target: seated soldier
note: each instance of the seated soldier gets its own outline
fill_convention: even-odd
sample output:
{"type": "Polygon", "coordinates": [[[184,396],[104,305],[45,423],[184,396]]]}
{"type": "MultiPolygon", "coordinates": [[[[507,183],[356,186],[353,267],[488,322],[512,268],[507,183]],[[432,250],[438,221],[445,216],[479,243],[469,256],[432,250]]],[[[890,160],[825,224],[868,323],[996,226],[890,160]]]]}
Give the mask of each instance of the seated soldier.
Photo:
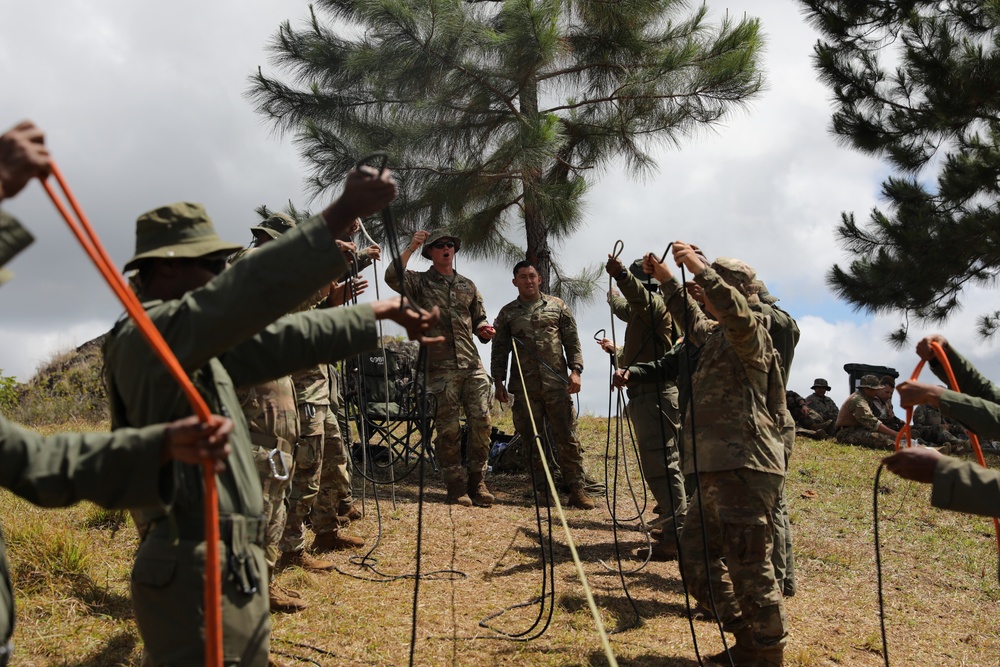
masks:
{"type": "Polygon", "coordinates": [[[838,430],[836,438],[839,443],[890,449],[894,448],[898,432],[890,428],[873,412],[871,403],[882,388],[878,378],[873,375],[865,375],[861,379],[857,390],[848,397],[840,409],[836,424],[838,430]]]}
{"type": "Polygon", "coordinates": [[[904,424],[902,420],[895,416],[892,404],[892,399],[895,389],[895,382],[893,377],[888,375],[883,375],[879,381],[880,386],[875,396],[870,402],[873,412],[881,421],[892,429],[897,431],[902,428],[904,424]]]}
{"type": "Polygon", "coordinates": [[[786,389],[786,401],[788,409],[794,419],[796,435],[800,435],[818,440],[823,439],[828,435],[827,430],[833,428],[833,419],[824,419],[824,416],[809,407],[806,400],[796,392],[786,389]]]}
{"type": "Polygon", "coordinates": [[[970,449],[968,435],[962,427],[949,419],[943,418],[939,409],[931,404],[921,404],[914,407],[913,416],[912,431],[913,435],[932,445],[950,447],[951,453],[961,453],[970,449]]]}
{"type": "Polygon", "coordinates": [[[817,378],[811,388],[814,393],[806,398],[806,405],[812,410],[820,414],[826,420],[830,420],[830,424],[826,430],[828,435],[833,438],[836,434],[836,422],[839,412],[839,408],[835,402],[830,397],[826,395],[831,388],[828,382],[823,378],[817,378]]]}

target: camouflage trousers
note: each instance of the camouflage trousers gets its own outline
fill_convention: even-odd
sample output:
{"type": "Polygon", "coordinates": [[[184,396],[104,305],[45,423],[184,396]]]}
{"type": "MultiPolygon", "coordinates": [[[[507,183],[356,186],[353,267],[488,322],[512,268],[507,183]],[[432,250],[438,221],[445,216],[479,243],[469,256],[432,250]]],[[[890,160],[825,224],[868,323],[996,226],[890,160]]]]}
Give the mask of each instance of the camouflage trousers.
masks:
{"type": "Polygon", "coordinates": [[[352,496],[349,462],[337,415],[340,406],[339,389],[335,383],[332,388],[330,409],[326,411],[324,423],[324,439],[321,470],[318,495],[312,511],[312,527],[317,536],[337,531],[339,509],[344,502],[350,505],[352,496]]]}
{"type": "Polygon", "coordinates": [[[467,369],[451,370],[430,370],[427,391],[435,397],[437,409],[435,420],[436,435],[434,442],[436,458],[445,483],[466,478],[466,467],[462,464],[460,415],[464,411],[469,431],[466,452],[468,472],[485,472],[489,453],[491,424],[490,411],[491,391],[490,380],[482,368],[471,370],[467,369]]]}
{"type": "Polygon", "coordinates": [[[893,438],[887,435],[879,433],[863,427],[842,427],[837,431],[836,441],[843,444],[854,445],[884,449],[895,449],[895,442],[893,438]]]}
{"type": "Polygon", "coordinates": [[[687,498],[678,449],[678,434],[682,425],[678,405],[678,392],[676,387],[670,387],[658,392],[655,385],[634,387],[628,391],[629,398],[627,413],[632,425],[639,454],[643,477],[661,511],[662,523],[665,539],[672,534],[675,521],[678,529],[682,526],[687,508],[687,498]]]}
{"type": "Polygon", "coordinates": [[[287,519],[280,546],[283,553],[290,553],[305,550],[305,522],[309,519],[314,507],[319,493],[324,449],[324,424],[328,406],[323,404],[304,403],[299,405],[300,437],[294,456],[294,467],[288,497],[287,519]]]}
{"type": "Polygon", "coordinates": [[[772,511],[778,502],[784,482],[784,476],[744,469],[699,473],[700,495],[695,493],[689,506],[682,531],[681,564],[692,595],[705,608],[712,609],[709,589],[714,594],[715,608],[725,629],[732,633],[749,624],[756,647],[761,648],[784,645],[787,638],[787,627],[782,594],[778,587],[771,561],[774,533],[772,511]]]}
{"type": "MultiPolygon", "coordinates": [[[[791,528],[784,483],[777,504],[772,511],[772,519],[775,530],[772,563],[779,588],[786,597],[794,595],[797,589],[797,584],[795,574],[795,561],[792,540],[791,528]]],[[[794,442],[794,431],[790,431],[785,434],[785,468],[787,472],[794,442]]]]}
{"type": "Polygon", "coordinates": [[[911,431],[912,435],[929,444],[934,445],[941,445],[959,443],[964,442],[967,438],[962,428],[958,427],[954,430],[947,425],[942,425],[917,426],[912,426],[911,431]],[[962,436],[956,435],[956,430],[960,432],[962,436]]]}
{"type": "Polygon", "coordinates": [[[254,460],[261,484],[264,503],[264,515],[267,521],[264,549],[269,570],[273,570],[281,554],[281,540],[287,520],[286,493],[291,481],[294,464],[294,446],[284,438],[267,438],[274,441],[265,445],[259,444],[266,436],[252,434],[254,460]],[[287,479],[282,480],[275,478],[275,472],[280,476],[287,475],[287,479]]]}
{"type": "Polygon", "coordinates": [[[541,431],[544,427],[544,421],[548,420],[554,440],[554,445],[565,484],[571,486],[584,483],[582,447],[576,431],[577,422],[571,396],[562,391],[549,391],[526,395],[519,393],[512,394],[512,420],[515,428],[528,449],[531,461],[536,473],[536,483],[544,483],[544,477],[540,481],[538,475],[543,470],[534,436],[531,419],[533,415],[535,426],[541,431]],[[531,415],[528,408],[529,402],[531,415]]]}

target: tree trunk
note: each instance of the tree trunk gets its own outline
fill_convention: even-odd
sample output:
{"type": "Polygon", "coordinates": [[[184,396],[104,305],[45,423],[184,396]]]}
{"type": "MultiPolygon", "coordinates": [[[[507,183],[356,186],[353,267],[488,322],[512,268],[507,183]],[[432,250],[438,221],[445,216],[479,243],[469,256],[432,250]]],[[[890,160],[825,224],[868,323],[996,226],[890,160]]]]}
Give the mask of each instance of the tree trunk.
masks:
{"type": "MultiPolygon", "coordinates": [[[[549,294],[551,290],[551,253],[548,242],[548,234],[541,210],[537,203],[536,194],[542,175],[542,165],[522,164],[522,184],[524,196],[524,206],[523,210],[526,239],[526,259],[536,265],[541,278],[541,291],[549,294]]],[[[537,82],[532,79],[525,83],[519,98],[520,112],[529,117],[536,117],[538,113],[537,82]]]]}

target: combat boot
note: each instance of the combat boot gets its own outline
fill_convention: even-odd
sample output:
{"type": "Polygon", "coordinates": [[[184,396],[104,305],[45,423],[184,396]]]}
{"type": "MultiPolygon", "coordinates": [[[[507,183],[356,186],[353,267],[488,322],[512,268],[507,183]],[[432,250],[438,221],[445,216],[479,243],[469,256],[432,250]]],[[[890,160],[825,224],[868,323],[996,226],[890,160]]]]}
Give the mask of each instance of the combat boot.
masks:
{"type": "Polygon", "coordinates": [[[302,551],[287,552],[283,554],[278,564],[279,569],[295,566],[308,571],[320,573],[325,573],[331,571],[335,568],[335,563],[317,558],[301,550],[302,551]]]}
{"type": "Polygon", "coordinates": [[[338,517],[343,517],[348,519],[351,521],[358,521],[363,517],[363,513],[358,507],[358,502],[350,502],[342,501],[338,507],[338,517]]]}
{"type": "Polygon", "coordinates": [[[758,667],[758,652],[753,642],[752,631],[749,625],[744,625],[741,629],[735,632],[735,642],[729,645],[728,651],[723,651],[708,658],[709,661],[717,664],[730,665],[734,667],[758,667]]]}
{"type": "Polygon", "coordinates": [[[782,667],[783,663],[783,646],[777,646],[758,649],[757,667],[782,667]]]}
{"type": "Polygon", "coordinates": [[[318,552],[337,551],[362,548],[365,544],[364,540],[360,538],[343,535],[338,531],[322,534],[316,536],[312,544],[312,550],[318,552]]]}
{"type": "Polygon", "coordinates": [[[571,487],[567,504],[571,507],[586,510],[591,510],[595,508],[595,503],[587,494],[583,482],[575,482],[571,487]]]}
{"type": "Polygon", "coordinates": [[[296,613],[309,607],[308,603],[302,600],[299,593],[284,588],[272,581],[269,587],[269,603],[271,612],[284,613],[296,613]]]}
{"type": "Polygon", "coordinates": [[[447,504],[455,504],[467,507],[473,507],[473,502],[468,494],[465,480],[459,478],[447,482],[447,504]]]}
{"type": "Polygon", "coordinates": [[[489,491],[484,480],[484,474],[481,472],[470,472],[467,488],[469,497],[474,505],[481,507],[491,507],[494,502],[495,498],[489,491]]]}
{"type": "MultiPolygon", "coordinates": [[[[651,549],[652,553],[649,559],[652,561],[661,562],[676,560],[678,557],[678,553],[676,545],[673,540],[672,534],[669,541],[663,540],[653,540],[651,549]]],[[[645,560],[650,551],[650,548],[640,548],[636,554],[639,559],[645,560]]]]}

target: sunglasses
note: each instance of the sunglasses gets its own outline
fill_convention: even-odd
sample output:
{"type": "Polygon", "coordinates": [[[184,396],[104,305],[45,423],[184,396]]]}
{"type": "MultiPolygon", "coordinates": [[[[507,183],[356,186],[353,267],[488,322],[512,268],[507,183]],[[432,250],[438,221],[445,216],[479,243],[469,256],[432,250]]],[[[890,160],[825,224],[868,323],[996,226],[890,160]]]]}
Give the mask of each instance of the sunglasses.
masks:
{"type": "Polygon", "coordinates": [[[432,245],[432,248],[437,249],[454,248],[456,244],[452,241],[440,241],[442,242],[437,242],[432,245]]]}

